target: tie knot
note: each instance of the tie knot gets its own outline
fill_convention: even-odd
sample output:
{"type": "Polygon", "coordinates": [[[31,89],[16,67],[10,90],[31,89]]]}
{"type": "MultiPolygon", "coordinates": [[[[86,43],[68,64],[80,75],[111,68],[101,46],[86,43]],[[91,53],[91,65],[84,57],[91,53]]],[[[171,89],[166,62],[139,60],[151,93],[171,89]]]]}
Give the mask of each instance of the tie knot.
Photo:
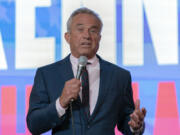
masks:
{"type": "Polygon", "coordinates": [[[88,66],[92,63],[88,62],[87,61],[87,65],[83,67],[84,68],[82,69],[87,71],[87,66],[88,66]]]}

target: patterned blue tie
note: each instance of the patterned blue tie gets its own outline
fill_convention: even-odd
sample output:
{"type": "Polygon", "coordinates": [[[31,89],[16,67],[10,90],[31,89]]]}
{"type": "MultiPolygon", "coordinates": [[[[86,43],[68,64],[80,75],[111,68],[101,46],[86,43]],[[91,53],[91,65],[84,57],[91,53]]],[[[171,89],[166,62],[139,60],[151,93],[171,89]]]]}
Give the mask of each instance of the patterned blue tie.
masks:
{"type": "Polygon", "coordinates": [[[90,113],[89,109],[90,111],[89,100],[89,85],[88,72],[85,66],[82,73],[82,79],[81,77],[82,81],[82,105],[84,109],[85,113],[88,119],[90,117],[90,113]]]}

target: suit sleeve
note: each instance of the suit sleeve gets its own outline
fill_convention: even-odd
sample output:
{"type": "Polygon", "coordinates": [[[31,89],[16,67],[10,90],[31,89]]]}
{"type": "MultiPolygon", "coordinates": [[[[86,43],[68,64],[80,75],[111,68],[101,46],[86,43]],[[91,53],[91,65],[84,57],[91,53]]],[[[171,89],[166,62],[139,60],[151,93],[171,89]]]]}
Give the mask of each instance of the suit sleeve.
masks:
{"type": "Polygon", "coordinates": [[[35,76],[34,83],[30,97],[29,105],[29,109],[28,114],[26,119],[27,123],[27,125],[32,134],[40,134],[49,130],[57,126],[58,125],[62,124],[65,118],[65,115],[64,115],[60,118],[59,119],[58,114],[56,108],[56,101],[52,102],[49,101],[49,98],[48,93],[46,88],[46,84],[44,80],[42,71],[39,69],[38,69],[35,76]]]}
{"type": "MultiPolygon", "coordinates": [[[[123,113],[122,117],[119,121],[117,125],[118,129],[124,134],[126,135],[130,135],[133,134],[130,129],[130,125],[129,127],[128,123],[130,119],[130,115],[134,110],[133,94],[132,88],[131,85],[131,76],[129,72],[128,73],[126,77],[127,79],[124,86],[123,95],[124,95],[123,98],[123,103],[124,107],[123,108],[123,113]]],[[[122,110],[120,110],[121,111],[122,113],[122,110]]]]}

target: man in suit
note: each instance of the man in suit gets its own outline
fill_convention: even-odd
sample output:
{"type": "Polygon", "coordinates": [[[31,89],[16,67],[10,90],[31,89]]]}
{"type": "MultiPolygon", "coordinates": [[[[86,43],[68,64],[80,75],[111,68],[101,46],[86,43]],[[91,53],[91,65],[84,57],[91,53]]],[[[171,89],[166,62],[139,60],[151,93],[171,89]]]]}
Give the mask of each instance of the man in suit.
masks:
{"type": "Polygon", "coordinates": [[[96,54],[98,50],[101,37],[102,21],[96,13],[87,8],[80,8],[72,13],[67,23],[67,31],[65,34],[65,38],[70,46],[71,54],[61,61],[42,67],[37,70],[30,98],[29,110],[27,117],[27,125],[32,134],[40,134],[49,130],[52,129],[52,134],[57,135],[70,135],[74,134],[79,135],[114,135],[114,129],[116,125],[121,132],[126,135],[137,134],[142,134],[144,129],[144,119],[146,112],[145,108],[140,109],[140,102],[138,99],[134,106],[131,84],[131,77],[128,71],[106,61],[96,54]],[[88,116],[85,110],[83,103],[84,95],[84,87],[81,83],[82,79],[80,80],[76,79],[75,77],[77,73],[78,59],[81,56],[86,56],[88,59],[88,63],[86,67],[89,75],[88,88],[88,100],[86,100],[88,105],[88,116]],[[69,106],[70,102],[72,105],[72,115],[69,106]],[[72,117],[74,121],[71,123],[72,117]]]}

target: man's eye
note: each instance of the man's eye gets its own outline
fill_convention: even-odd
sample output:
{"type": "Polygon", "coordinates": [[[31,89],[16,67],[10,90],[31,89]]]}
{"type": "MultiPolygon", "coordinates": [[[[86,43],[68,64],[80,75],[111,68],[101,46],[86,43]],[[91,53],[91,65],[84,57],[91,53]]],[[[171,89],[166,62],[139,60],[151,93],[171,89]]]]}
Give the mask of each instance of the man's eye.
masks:
{"type": "Polygon", "coordinates": [[[91,29],[90,32],[93,33],[97,33],[99,32],[95,29],[91,29]]]}

